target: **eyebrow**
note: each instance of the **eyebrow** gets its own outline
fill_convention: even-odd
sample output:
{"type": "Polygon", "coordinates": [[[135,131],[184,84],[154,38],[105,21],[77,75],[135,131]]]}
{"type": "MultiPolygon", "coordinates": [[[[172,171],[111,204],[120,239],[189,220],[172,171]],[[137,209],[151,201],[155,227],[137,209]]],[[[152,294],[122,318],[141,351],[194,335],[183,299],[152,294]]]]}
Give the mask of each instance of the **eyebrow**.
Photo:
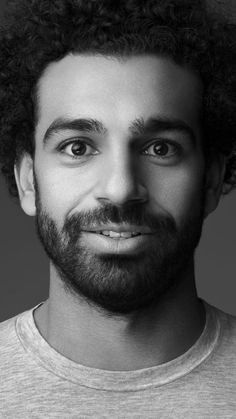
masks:
{"type": "Polygon", "coordinates": [[[147,122],[144,122],[143,118],[139,118],[134,121],[130,127],[132,134],[137,136],[142,135],[147,133],[152,134],[164,131],[176,131],[188,136],[193,144],[196,145],[196,137],[192,128],[183,120],[175,118],[165,116],[163,117],[153,117],[148,119],[147,122]]]}
{"type": "Polygon", "coordinates": [[[75,119],[63,118],[56,118],[58,119],[54,120],[47,130],[45,134],[43,139],[43,143],[46,144],[52,136],[54,134],[64,130],[84,131],[87,132],[95,132],[98,134],[103,134],[103,135],[107,133],[107,130],[101,122],[95,119],[89,118],[79,118],[75,119]]]}
{"type": "MultiPolygon", "coordinates": [[[[150,134],[163,131],[177,131],[182,133],[188,136],[193,144],[196,145],[196,138],[193,129],[184,121],[180,119],[172,118],[164,116],[164,117],[159,116],[150,118],[145,122],[143,118],[136,118],[131,124],[129,128],[130,133],[134,136],[141,136],[145,134],[150,134]]],[[[45,134],[43,139],[43,143],[46,144],[54,134],[63,131],[68,130],[90,132],[96,133],[100,135],[105,135],[108,131],[101,121],[96,119],[88,118],[78,118],[74,119],[66,118],[58,118],[54,120],[47,130],[45,134]]]]}

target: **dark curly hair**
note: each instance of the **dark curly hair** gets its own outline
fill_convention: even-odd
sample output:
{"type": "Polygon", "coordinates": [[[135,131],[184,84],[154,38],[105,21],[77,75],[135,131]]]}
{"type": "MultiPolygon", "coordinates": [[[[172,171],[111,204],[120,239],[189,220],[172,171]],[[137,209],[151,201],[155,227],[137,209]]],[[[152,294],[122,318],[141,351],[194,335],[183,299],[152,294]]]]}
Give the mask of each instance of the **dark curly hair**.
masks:
{"type": "Polygon", "coordinates": [[[34,157],[34,132],[37,119],[37,83],[49,62],[59,60],[69,53],[95,53],[121,56],[142,53],[161,54],[172,58],[176,63],[189,66],[201,77],[204,87],[204,93],[202,109],[202,120],[204,136],[204,150],[206,154],[212,149],[225,155],[227,164],[224,181],[223,195],[236,186],[236,150],[235,97],[236,89],[235,56],[236,49],[235,34],[235,25],[209,8],[204,0],[20,0],[10,0],[5,20],[0,32],[0,155],[1,169],[7,180],[10,193],[14,196],[18,196],[14,175],[14,165],[25,150],[34,157]]]}

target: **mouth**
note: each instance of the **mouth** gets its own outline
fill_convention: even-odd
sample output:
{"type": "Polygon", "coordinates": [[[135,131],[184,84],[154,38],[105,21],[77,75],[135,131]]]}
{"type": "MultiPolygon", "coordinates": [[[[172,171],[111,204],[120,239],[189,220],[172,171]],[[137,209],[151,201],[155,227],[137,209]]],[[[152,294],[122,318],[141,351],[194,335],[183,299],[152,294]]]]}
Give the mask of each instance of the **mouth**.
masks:
{"type": "Polygon", "coordinates": [[[103,236],[105,236],[108,238],[125,240],[126,239],[134,238],[138,236],[149,235],[147,234],[151,234],[155,233],[148,228],[149,227],[124,224],[111,224],[107,225],[102,225],[84,229],[85,232],[103,236]]]}
{"type": "Polygon", "coordinates": [[[105,230],[101,230],[103,231],[97,231],[93,232],[89,231],[94,234],[99,234],[103,236],[109,237],[113,239],[128,239],[134,237],[139,236],[143,233],[137,232],[120,232],[105,230]]]}
{"type": "Polygon", "coordinates": [[[105,254],[128,255],[140,255],[152,246],[152,237],[154,232],[145,227],[126,225],[115,225],[97,226],[94,228],[84,229],[81,239],[84,245],[96,254],[105,254]]]}

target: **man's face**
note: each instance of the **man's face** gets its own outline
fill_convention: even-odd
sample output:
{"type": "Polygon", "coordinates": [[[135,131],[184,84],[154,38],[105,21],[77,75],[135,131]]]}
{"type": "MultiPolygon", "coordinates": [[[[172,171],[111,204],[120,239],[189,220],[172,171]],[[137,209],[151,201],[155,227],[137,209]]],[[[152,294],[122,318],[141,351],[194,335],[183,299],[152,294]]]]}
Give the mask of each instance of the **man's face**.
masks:
{"type": "Polygon", "coordinates": [[[167,59],[150,56],[139,56],[122,60],[113,57],[70,55],[48,67],[38,85],[39,107],[34,168],[36,187],[37,228],[40,238],[60,277],[71,291],[85,297],[91,302],[113,313],[128,313],[156,302],[167,291],[178,284],[192,259],[194,250],[199,241],[204,214],[204,189],[205,164],[201,144],[200,115],[202,87],[200,82],[194,74],[167,59]]]}

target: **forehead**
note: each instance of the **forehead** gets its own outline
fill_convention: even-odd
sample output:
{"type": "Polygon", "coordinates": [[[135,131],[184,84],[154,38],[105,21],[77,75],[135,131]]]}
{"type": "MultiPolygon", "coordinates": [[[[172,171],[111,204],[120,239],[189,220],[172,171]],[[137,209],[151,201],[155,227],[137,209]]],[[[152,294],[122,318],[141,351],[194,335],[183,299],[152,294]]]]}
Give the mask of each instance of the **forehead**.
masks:
{"type": "Polygon", "coordinates": [[[180,119],[191,125],[197,131],[202,98],[202,85],[200,79],[191,71],[174,63],[171,59],[161,57],[145,55],[130,57],[123,59],[115,57],[88,55],[75,55],[71,54],[59,61],[51,64],[47,67],[38,84],[39,116],[38,130],[43,134],[51,123],[56,119],[62,117],[79,118],[95,118],[102,121],[109,131],[109,126],[123,128],[133,120],[140,118],[147,119],[153,116],[165,116],[180,119]]]}

